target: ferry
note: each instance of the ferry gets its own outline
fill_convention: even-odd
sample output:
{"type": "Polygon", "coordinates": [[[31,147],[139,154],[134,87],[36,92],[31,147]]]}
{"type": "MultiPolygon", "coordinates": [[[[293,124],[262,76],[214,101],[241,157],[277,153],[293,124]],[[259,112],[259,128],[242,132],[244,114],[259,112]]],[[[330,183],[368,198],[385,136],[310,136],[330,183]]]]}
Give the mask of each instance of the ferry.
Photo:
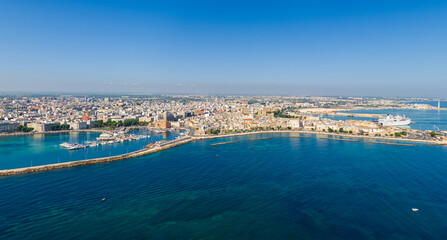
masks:
{"type": "Polygon", "coordinates": [[[379,118],[378,123],[384,126],[403,126],[408,125],[411,123],[411,119],[406,117],[404,116],[406,115],[400,116],[398,115],[394,116],[389,114],[384,118],[379,118]]]}

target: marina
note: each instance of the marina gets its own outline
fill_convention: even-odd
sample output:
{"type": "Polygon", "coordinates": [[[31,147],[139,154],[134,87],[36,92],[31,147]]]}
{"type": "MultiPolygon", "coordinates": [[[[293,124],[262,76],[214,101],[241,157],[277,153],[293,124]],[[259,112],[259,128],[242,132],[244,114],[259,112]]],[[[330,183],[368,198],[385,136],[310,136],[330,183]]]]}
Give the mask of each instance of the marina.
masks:
{"type": "Polygon", "coordinates": [[[97,139],[103,132],[74,132],[9,136],[0,136],[0,170],[11,169],[51,164],[114,156],[128,153],[142,149],[147,145],[162,140],[173,140],[180,134],[176,131],[167,132],[153,132],[142,129],[136,129],[128,133],[136,136],[132,140],[116,141],[111,141],[99,142],[97,139]],[[73,146],[75,149],[69,150],[63,146],[73,146]]]}
{"type": "Polygon", "coordinates": [[[144,138],[148,138],[151,136],[147,135],[125,134],[121,132],[117,132],[119,133],[103,133],[97,138],[95,138],[99,141],[88,141],[84,143],[86,144],[63,142],[65,143],[60,144],[60,146],[65,148],[68,150],[75,150],[90,147],[96,147],[100,145],[108,144],[112,144],[126,141],[139,140],[144,138]]]}

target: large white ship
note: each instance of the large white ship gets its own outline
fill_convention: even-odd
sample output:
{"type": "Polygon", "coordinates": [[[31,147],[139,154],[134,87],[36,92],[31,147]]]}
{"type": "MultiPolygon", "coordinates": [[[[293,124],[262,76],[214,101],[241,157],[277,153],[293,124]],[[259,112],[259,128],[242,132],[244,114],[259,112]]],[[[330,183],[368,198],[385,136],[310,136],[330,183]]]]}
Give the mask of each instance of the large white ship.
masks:
{"type": "Polygon", "coordinates": [[[397,115],[395,116],[388,114],[385,118],[381,118],[378,120],[379,124],[383,125],[384,126],[403,126],[408,125],[411,123],[411,119],[405,117],[405,115],[401,116],[397,115]]]}

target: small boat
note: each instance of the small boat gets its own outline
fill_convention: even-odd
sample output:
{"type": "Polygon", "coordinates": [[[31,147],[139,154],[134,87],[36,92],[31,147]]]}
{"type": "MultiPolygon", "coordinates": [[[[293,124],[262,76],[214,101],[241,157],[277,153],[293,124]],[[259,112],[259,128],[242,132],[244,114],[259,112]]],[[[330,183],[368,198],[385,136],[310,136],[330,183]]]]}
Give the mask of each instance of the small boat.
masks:
{"type": "Polygon", "coordinates": [[[417,208],[412,208],[412,211],[415,212],[419,211],[419,209],[417,208]]]}
{"type": "Polygon", "coordinates": [[[101,202],[103,202],[107,199],[105,197],[101,199],[101,202]]]}

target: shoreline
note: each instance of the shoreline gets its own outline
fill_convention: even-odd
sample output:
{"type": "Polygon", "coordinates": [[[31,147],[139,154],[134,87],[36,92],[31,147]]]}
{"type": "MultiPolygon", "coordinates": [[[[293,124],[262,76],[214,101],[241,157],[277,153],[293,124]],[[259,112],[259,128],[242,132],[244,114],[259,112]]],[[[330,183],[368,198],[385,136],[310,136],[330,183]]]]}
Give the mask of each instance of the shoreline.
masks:
{"type": "Polygon", "coordinates": [[[383,137],[367,136],[363,135],[343,134],[337,133],[319,132],[315,131],[297,130],[272,130],[270,131],[257,131],[251,132],[237,133],[217,135],[204,135],[195,137],[196,140],[204,140],[218,138],[227,137],[240,136],[257,134],[278,133],[295,133],[310,134],[319,135],[317,134],[332,136],[338,136],[350,138],[373,139],[378,140],[397,141],[408,142],[412,142],[427,143],[435,145],[447,145],[447,142],[431,140],[408,139],[404,138],[383,137]]]}
{"type": "Polygon", "coordinates": [[[316,135],[335,136],[348,138],[352,138],[374,140],[399,141],[404,142],[410,142],[427,143],[424,145],[447,145],[447,142],[424,140],[384,137],[380,137],[334,133],[321,132],[298,130],[272,130],[270,131],[261,131],[238,133],[215,135],[205,135],[189,137],[185,139],[172,140],[160,146],[152,148],[145,148],[132,152],[120,155],[98,158],[74,161],[44,165],[29,167],[19,168],[0,170],[0,177],[17,175],[61,169],[96,164],[118,161],[137,157],[161,151],[181,145],[194,141],[201,140],[208,140],[218,138],[231,137],[235,137],[249,135],[263,134],[286,133],[311,134],[316,135]]]}

